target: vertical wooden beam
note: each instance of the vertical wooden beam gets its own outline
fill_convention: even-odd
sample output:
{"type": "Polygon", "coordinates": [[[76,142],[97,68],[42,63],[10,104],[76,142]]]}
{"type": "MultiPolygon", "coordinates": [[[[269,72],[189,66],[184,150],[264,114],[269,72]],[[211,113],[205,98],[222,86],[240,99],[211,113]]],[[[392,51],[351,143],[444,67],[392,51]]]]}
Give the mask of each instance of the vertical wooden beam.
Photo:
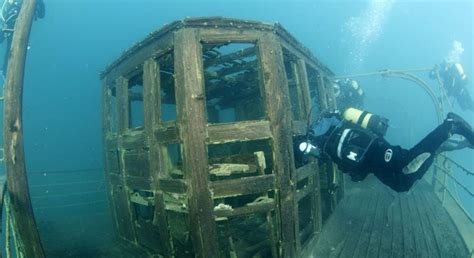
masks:
{"type": "Polygon", "coordinates": [[[121,136],[125,133],[129,126],[129,112],[128,89],[128,79],[127,79],[121,75],[116,81],[116,89],[117,111],[117,119],[118,125],[117,127],[118,135],[121,136]]]}
{"type": "Polygon", "coordinates": [[[112,97],[109,88],[110,87],[107,82],[107,78],[105,76],[102,81],[102,97],[101,101],[102,107],[102,131],[104,148],[106,142],[105,140],[107,135],[110,134],[112,125],[111,126],[112,120],[112,110],[110,105],[111,103],[111,99],[112,97]]]}
{"type": "Polygon", "coordinates": [[[123,136],[127,131],[129,127],[129,107],[128,86],[129,82],[127,78],[120,76],[116,81],[117,120],[117,144],[119,156],[119,163],[121,178],[121,185],[115,185],[113,189],[113,196],[115,209],[116,213],[119,232],[123,233],[123,237],[132,242],[136,242],[136,233],[133,226],[134,222],[131,203],[130,202],[130,192],[126,183],[126,174],[124,160],[125,150],[123,146],[123,136]]]}
{"type": "Polygon", "coordinates": [[[324,86],[324,80],[320,70],[316,69],[315,70],[315,71],[317,74],[318,83],[317,86],[318,93],[320,104],[321,102],[320,106],[321,110],[328,109],[329,107],[327,100],[326,90],[324,86]]]}
{"type": "Polygon", "coordinates": [[[109,207],[112,214],[116,232],[119,233],[116,212],[114,208],[114,203],[115,201],[113,197],[113,185],[110,179],[110,172],[109,155],[111,155],[111,152],[107,150],[107,139],[111,136],[112,120],[112,115],[111,100],[112,96],[110,90],[110,85],[106,82],[109,80],[105,76],[102,81],[102,133],[103,153],[105,172],[105,177],[107,180],[107,195],[109,202],[109,207]]]}
{"type": "Polygon", "coordinates": [[[279,205],[278,220],[280,224],[281,241],[280,254],[283,257],[297,257],[296,243],[297,239],[295,224],[298,218],[295,201],[295,184],[296,184],[293,148],[292,143],[291,120],[291,115],[289,95],[285,73],[283,58],[281,47],[275,35],[271,33],[262,33],[259,43],[259,48],[263,79],[265,90],[267,112],[273,137],[274,168],[277,178],[278,197],[279,205]]]}
{"type": "Polygon", "coordinates": [[[158,227],[160,241],[163,245],[164,250],[159,250],[167,257],[173,257],[171,236],[168,229],[168,224],[164,202],[163,193],[158,190],[157,182],[163,172],[160,166],[160,147],[154,134],[155,129],[158,128],[161,111],[160,86],[160,81],[159,64],[152,58],[144,62],[143,80],[144,86],[144,110],[145,130],[147,135],[149,147],[149,164],[150,174],[153,180],[152,189],[154,193],[155,200],[154,204],[155,208],[154,214],[153,225],[158,227]]]}
{"type": "Polygon", "coordinates": [[[178,86],[176,90],[177,102],[178,123],[180,128],[180,137],[182,141],[183,158],[183,162],[185,173],[185,179],[188,186],[187,192],[191,230],[193,242],[197,257],[210,258],[219,256],[219,248],[217,236],[217,228],[214,220],[213,207],[213,202],[209,188],[209,182],[207,148],[205,143],[207,118],[206,120],[205,96],[204,89],[201,47],[197,37],[197,33],[195,29],[182,29],[175,34],[175,65],[176,81],[178,86]]]}
{"type": "MultiPolygon", "coordinates": [[[[324,83],[324,87],[327,99],[327,104],[329,108],[335,109],[336,107],[336,102],[333,88],[332,87],[332,82],[328,77],[324,76],[321,76],[325,79],[323,81],[324,83]]],[[[343,110],[340,111],[343,112],[343,110]]]]}
{"type": "Polygon", "coordinates": [[[312,202],[314,213],[313,212],[314,226],[314,231],[316,232],[320,232],[322,228],[322,208],[320,180],[320,168],[318,160],[315,160],[314,163],[313,167],[314,167],[316,173],[312,176],[313,186],[314,190],[312,194],[312,202]]]}
{"type": "Polygon", "coordinates": [[[23,85],[26,56],[29,37],[36,5],[36,0],[24,0],[22,4],[21,9],[15,24],[6,78],[4,88],[4,121],[3,125],[4,141],[4,157],[7,175],[8,189],[10,195],[16,233],[19,237],[19,249],[23,253],[18,256],[29,257],[45,257],[44,253],[34,217],[29,191],[25,163],[23,139],[22,108],[23,85]]]}
{"type": "Polygon", "coordinates": [[[159,87],[160,81],[159,66],[155,60],[152,58],[147,60],[144,64],[143,77],[143,81],[144,115],[144,119],[145,129],[149,139],[156,137],[152,137],[154,129],[157,128],[161,105],[160,104],[159,87]]]}
{"type": "Polygon", "coordinates": [[[303,93],[303,88],[301,77],[300,67],[298,64],[298,60],[295,61],[297,62],[292,62],[291,64],[292,68],[295,78],[295,84],[297,96],[297,103],[294,103],[297,105],[299,117],[298,118],[294,118],[294,120],[305,120],[306,116],[305,101],[303,93]]]}
{"type": "Polygon", "coordinates": [[[297,75],[300,81],[301,85],[301,91],[303,103],[304,111],[304,117],[303,117],[305,120],[308,119],[309,110],[311,109],[311,99],[309,85],[308,77],[306,69],[306,64],[304,59],[298,59],[297,63],[298,69],[298,75],[297,75]]]}

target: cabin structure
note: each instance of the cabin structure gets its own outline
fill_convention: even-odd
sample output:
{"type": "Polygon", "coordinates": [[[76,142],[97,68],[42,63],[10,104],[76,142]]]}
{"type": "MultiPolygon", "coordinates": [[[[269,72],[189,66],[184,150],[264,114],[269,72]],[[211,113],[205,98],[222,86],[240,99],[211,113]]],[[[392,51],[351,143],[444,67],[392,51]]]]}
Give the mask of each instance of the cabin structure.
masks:
{"type": "Polygon", "coordinates": [[[103,144],[110,203],[118,236],[137,250],[151,256],[182,257],[299,257],[302,249],[321,229],[323,223],[343,196],[343,177],[332,163],[310,160],[304,162],[293,146],[306,137],[308,118],[319,115],[320,110],[335,106],[331,83],[333,73],[280,25],[218,17],[205,18],[191,18],[174,22],[151,34],[128,50],[102,72],[103,92],[103,144]]]}

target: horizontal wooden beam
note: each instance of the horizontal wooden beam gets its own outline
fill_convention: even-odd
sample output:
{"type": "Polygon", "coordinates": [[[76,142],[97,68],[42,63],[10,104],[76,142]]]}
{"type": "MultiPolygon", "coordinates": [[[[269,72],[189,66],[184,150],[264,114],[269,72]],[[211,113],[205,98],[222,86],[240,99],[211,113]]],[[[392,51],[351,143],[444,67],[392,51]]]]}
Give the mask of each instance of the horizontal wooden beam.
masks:
{"type": "Polygon", "coordinates": [[[239,29],[218,28],[216,29],[207,28],[205,29],[200,29],[199,32],[200,37],[200,41],[204,43],[224,43],[228,44],[230,42],[240,42],[238,43],[247,42],[256,42],[262,32],[246,30],[248,31],[243,31],[239,29]]]}
{"type": "Polygon", "coordinates": [[[317,172],[317,167],[315,163],[313,162],[312,162],[296,169],[296,177],[298,182],[302,181],[303,180],[312,175],[315,175],[317,172]]]}
{"type": "Polygon", "coordinates": [[[177,126],[169,126],[171,127],[160,128],[155,130],[154,135],[158,143],[165,144],[170,144],[174,143],[179,142],[179,131],[177,126]]]}
{"type": "Polygon", "coordinates": [[[186,193],[187,189],[187,186],[184,180],[176,179],[159,179],[158,182],[158,189],[164,191],[164,192],[177,193],[186,193]]]}
{"type": "Polygon", "coordinates": [[[269,199],[270,201],[252,205],[247,205],[247,206],[230,209],[215,210],[214,213],[215,217],[220,218],[225,217],[229,217],[242,216],[247,214],[258,213],[267,212],[273,210],[275,206],[273,199],[269,199]]]}
{"type": "Polygon", "coordinates": [[[146,135],[144,130],[131,130],[122,136],[122,147],[127,150],[132,149],[139,149],[144,148],[148,146],[147,139],[146,135]]]}
{"type": "Polygon", "coordinates": [[[132,189],[141,190],[151,190],[151,186],[152,182],[151,180],[143,177],[127,176],[126,178],[125,176],[125,181],[128,188],[132,189]]]}
{"type": "Polygon", "coordinates": [[[270,125],[268,121],[253,121],[249,122],[230,123],[222,124],[211,124],[207,126],[208,132],[208,136],[207,143],[221,143],[241,141],[251,140],[266,139],[271,137],[270,125]]]}
{"type": "Polygon", "coordinates": [[[216,181],[212,182],[210,187],[213,193],[213,198],[219,198],[236,196],[252,194],[259,193],[263,193],[275,189],[275,175],[264,175],[262,176],[258,176],[227,180],[216,181]]]}

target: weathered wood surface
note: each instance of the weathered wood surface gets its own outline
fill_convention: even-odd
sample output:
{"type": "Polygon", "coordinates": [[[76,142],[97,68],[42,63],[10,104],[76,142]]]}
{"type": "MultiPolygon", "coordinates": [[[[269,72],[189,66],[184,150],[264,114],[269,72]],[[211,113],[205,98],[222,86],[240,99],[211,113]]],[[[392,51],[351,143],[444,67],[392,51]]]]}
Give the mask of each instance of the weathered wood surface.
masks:
{"type": "Polygon", "coordinates": [[[184,193],[187,191],[187,187],[184,180],[176,179],[159,179],[157,185],[157,187],[159,190],[171,193],[184,193]]]}
{"type": "Polygon", "coordinates": [[[122,137],[121,142],[122,148],[126,150],[137,149],[148,147],[148,141],[147,136],[143,130],[132,130],[128,129],[126,134],[123,134],[122,137]]]}
{"type": "Polygon", "coordinates": [[[370,175],[365,181],[358,183],[349,182],[346,196],[324,226],[321,234],[315,244],[307,247],[302,257],[452,257],[468,257],[468,251],[455,226],[425,181],[421,181],[408,193],[395,193],[384,186],[370,175]]]}
{"type": "MultiPolygon", "coordinates": [[[[299,119],[306,119],[310,103],[305,64],[313,65],[324,77],[333,74],[321,64],[300,44],[278,25],[223,18],[197,18],[176,22],[151,35],[128,51],[102,74],[105,85],[115,82],[117,97],[118,138],[105,140],[107,152],[106,159],[108,163],[114,162],[113,153],[116,144],[119,167],[109,166],[109,171],[126,172],[109,178],[112,185],[123,185],[123,189],[116,190],[118,206],[115,211],[126,215],[119,218],[123,223],[136,223],[126,192],[132,189],[155,189],[155,220],[152,225],[159,227],[160,240],[167,243],[165,257],[173,255],[166,209],[174,205],[166,201],[166,197],[177,193],[187,197],[186,208],[181,201],[177,203],[176,210],[189,214],[191,236],[197,257],[215,257],[219,256],[215,217],[229,217],[275,210],[277,220],[270,219],[280,246],[279,257],[297,257],[299,252],[299,236],[305,237],[321,227],[321,202],[319,174],[315,175],[307,168],[297,171],[294,166],[292,136],[306,134],[306,124],[300,121],[292,124],[290,106],[281,49],[281,42],[300,59],[293,66],[298,92],[299,119]],[[261,89],[264,99],[268,99],[266,108],[269,121],[253,121],[223,124],[207,124],[203,69],[202,64],[209,65],[255,54],[259,57],[262,70],[259,74],[263,81],[261,89]],[[270,139],[274,151],[272,163],[275,175],[263,175],[262,165],[259,170],[260,176],[238,179],[209,182],[210,175],[207,151],[207,144],[223,143],[262,139],[270,139]],[[177,117],[177,122],[165,124],[160,121],[161,100],[165,103],[170,100],[160,99],[160,65],[156,58],[157,54],[169,51],[174,43],[177,117]],[[214,210],[213,198],[256,193],[265,193],[275,189],[275,201],[259,203],[229,210],[214,210]],[[235,54],[202,60],[203,43],[233,42],[257,43],[259,47],[246,49],[235,54]],[[311,194],[312,215],[316,218],[315,223],[306,223],[302,231],[298,233],[298,200],[311,194]],[[144,128],[130,129],[129,99],[142,99],[144,103],[144,128]],[[143,68],[143,96],[129,95],[128,80],[132,74],[139,74],[143,68]],[[180,144],[183,165],[178,168],[170,167],[167,144],[180,144]],[[170,179],[171,169],[183,171],[185,175],[174,176],[185,180],[170,179]],[[308,185],[296,192],[297,180],[307,180],[308,185]]],[[[231,161],[224,165],[211,161],[216,171],[249,172],[256,173],[255,164],[241,170],[243,163],[231,161]]],[[[254,62],[221,70],[219,76],[252,66],[254,62]]],[[[256,110],[250,102],[236,108],[236,113],[256,110]]],[[[141,236],[140,228],[135,225],[131,227],[129,240],[141,236]]],[[[120,224],[122,234],[129,229],[120,224]]],[[[274,255],[277,247],[276,243],[272,248],[274,255]]],[[[108,113],[105,119],[111,119],[108,113]]]]}
{"type": "Polygon", "coordinates": [[[309,177],[310,176],[315,175],[317,174],[317,170],[318,168],[316,163],[314,161],[296,169],[296,177],[298,182],[299,182],[309,177]]]}
{"type": "Polygon", "coordinates": [[[157,143],[164,144],[168,144],[175,143],[179,142],[179,131],[177,127],[175,126],[170,126],[172,127],[167,127],[163,128],[155,129],[154,133],[157,143]]]}
{"type": "Polygon", "coordinates": [[[135,242],[136,238],[135,237],[135,232],[132,221],[133,221],[133,216],[131,212],[130,204],[128,200],[128,192],[123,185],[114,185],[112,192],[112,196],[114,200],[114,204],[113,206],[115,215],[117,218],[116,222],[115,220],[118,236],[130,242],[135,242]]]}
{"type": "Polygon", "coordinates": [[[298,219],[295,200],[295,187],[293,183],[295,180],[295,167],[293,159],[292,133],[291,130],[291,114],[289,96],[283,61],[283,54],[279,44],[278,40],[274,34],[266,33],[262,35],[259,43],[263,47],[259,47],[262,67],[262,72],[266,98],[273,101],[267,101],[267,111],[270,122],[270,128],[273,136],[274,162],[276,176],[278,177],[277,183],[279,203],[279,212],[277,217],[280,225],[281,242],[282,252],[280,255],[284,257],[297,257],[296,242],[296,220],[298,219]]]}
{"type": "Polygon", "coordinates": [[[166,34],[171,30],[174,30],[180,22],[174,22],[158,31],[151,33],[147,38],[140,42],[139,42],[128,50],[119,58],[111,64],[102,72],[101,77],[110,79],[111,80],[115,80],[118,76],[130,74],[143,64],[148,59],[152,56],[149,55],[159,56],[160,54],[170,50],[173,43],[173,33],[166,34]]]}
{"type": "Polygon", "coordinates": [[[22,111],[24,74],[27,49],[31,27],[36,6],[36,0],[24,0],[21,7],[14,29],[6,77],[4,87],[4,105],[3,138],[4,158],[5,162],[9,192],[11,200],[11,209],[13,212],[14,222],[16,226],[14,229],[18,235],[17,243],[24,257],[45,257],[44,253],[34,216],[30,198],[26,170],[24,152],[22,111]]]}
{"type": "Polygon", "coordinates": [[[275,187],[275,175],[264,175],[262,176],[246,177],[237,179],[233,179],[220,181],[216,181],[211,183],[211,187],[213,194],[213,198],[218,198],[235,196],[242,195],[260,193],[264,193],[267,191],[273,190],[275,187]]]}
{"type": "Polygon", "coordinates": [[[149,160],[148,151],[140,149],[135,150],[129,150],[124,152],[122,156],[123,162],[123,168],[125,172],[126,176],[142,177],[147,179],[151,178],[149,167],[149,160]]]}
{"type": "Polygon", "coordinates": [[[186,174],[185,178],[188,186],[187,191],[189,212],[190,220],[194,222],[190,224],[192,237],[197,257],[209,258],[218,257],[219,252],[216,223],[215,225],[213,210],[213,201],[208,187],[209,179],[207,157],[207,147],[205,143],[206,133],[206,124],[204,92],[203,86],[204,84],[202,76],[199,75],[202,70],[202,62],[199,61],[201,57],[201,46],[198,39],[196,31],[191,29],[182,29],[175,34],[175,63],[176,83],[181,86],[176,89],[178,122],[180,129],[180,138],[182,139],[183,163],[186,174]]]}
{"type": "MultiPolygon", "coordinates": [[[[6,182],[6,177],[2,176],[0,178],[0,221],[3,221],[3,208],[5,201],[4,201],[6,197],[5,194],[7,189],[6,182]]],[[[0,234],[2,234],[3,230],[3,223],[1,223],[0,226],[0,234]]],[[[0,258],[2,257],[1,252],[0,254],[0,258]]]]}
{"type": "Polygon", "coordinates": [[[207,141],[211,143],[222,143],[240,141],[251,139],[267,139],[271,137],[270,126],[269,121],[253,121],[251,122],[232,123],[226,124],[212,124],[208,125],[208,137],[207,141]]]}
{"type": "Polygon", "coordinates": [[[272,199],[268,199],[268,201],[264,201],[260,203],[245,206],[231,209],[224,209],[220,210],[218,209],[214,210],[214,213],[217,218],[224,217],[232,217],[245,215],[249,214],[267,212],[273,210],[274,210],[275,206],[274,200],[272,199]]]}

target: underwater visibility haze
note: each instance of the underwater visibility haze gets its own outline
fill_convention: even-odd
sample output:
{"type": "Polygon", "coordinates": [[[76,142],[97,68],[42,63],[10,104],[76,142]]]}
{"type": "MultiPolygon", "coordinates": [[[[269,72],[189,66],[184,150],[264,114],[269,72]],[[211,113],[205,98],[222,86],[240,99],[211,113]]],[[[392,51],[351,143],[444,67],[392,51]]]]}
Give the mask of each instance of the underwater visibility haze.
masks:
{"type": "MultiPolygon", "coordinates": [[[[112,257],[106,246],[114,246],[115,232],[105,173],[102,127],[102,87],[100,73],[126,50],[166,24],[189,17],[217,16],[262,22],[278,23],[307,48],[338,77],[364,74],[388,70],[409,70],[426,82],[436,94],[441,94],[437,82],[429,77],[429,70],[444,61],[461,63],[468,78],[467,92],[474,97],[473,39],[474,5],[473,0],[356,0],[292,0],[194,0],[45,0],[46,17],[34,21],[30,37],[25,75],[23,113],[26,163],[32,203],[36,221],[47,257],[112,257]]],[[[425,90],[410,81],[378,75],[355,77],[365,94],[363,109],[390,119],[386,138],[390,142],[409,149],[439,124],[433,102],[425,90]]],[[[453,165],[451,177],[447,178],[447,186],[464,207],[466,213],[474,218],[474,176],[453,165]]],[[[474,171],[474,149],[466,148],[447,155],[469,171],[474,171]]],[[[445,112],[456,112],[474,126],[474,110],[463,110],[451,97],[445,112]]],[[[391,195],[409,196],[410,193],[397,193],[386,188],[391,195]]],[[[2,249],[5,256],[5,242],[2,234],[2,249]]],[[[3,43],[0,53],[6,51],[3,43]]],[[[378,257],[386,257],[380,251],[378,257]]]]}

